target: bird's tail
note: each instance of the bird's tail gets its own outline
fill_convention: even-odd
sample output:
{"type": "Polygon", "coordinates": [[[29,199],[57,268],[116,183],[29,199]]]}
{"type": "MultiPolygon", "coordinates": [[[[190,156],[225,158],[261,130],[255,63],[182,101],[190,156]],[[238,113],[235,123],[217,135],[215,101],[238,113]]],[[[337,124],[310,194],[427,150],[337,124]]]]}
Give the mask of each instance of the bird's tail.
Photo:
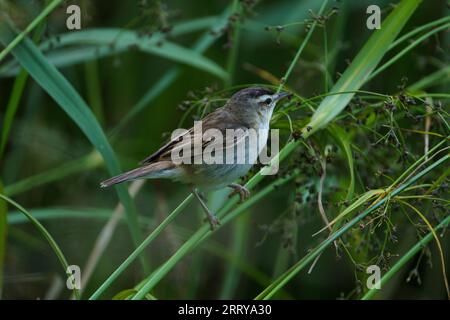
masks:
{"type": "Polygon", "coordinates": [[[145,166],[139,167],[106,180],[100,183],[101,188],[109,187],[116,184],[137,179],[144,178],[152,179],[157,178],[175,178],[176,172],[175,173],[176,167],[172,162],[168,161],[159,161],[161,162],[152,163],[145,166]]]}

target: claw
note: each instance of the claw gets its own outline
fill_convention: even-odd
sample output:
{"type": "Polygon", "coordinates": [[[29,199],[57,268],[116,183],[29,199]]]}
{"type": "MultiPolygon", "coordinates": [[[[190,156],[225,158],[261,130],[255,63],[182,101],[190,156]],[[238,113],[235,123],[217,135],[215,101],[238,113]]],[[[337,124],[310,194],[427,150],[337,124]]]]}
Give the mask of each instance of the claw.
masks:
{"type": "Polygon", "coordinates": [[[227,187],[229,187],[233,189],[233,192],[228,196],[231,197],[236,194],[239,194],[240,198],[240,202],[242,202],[246,200],[246,199],[250,197],[250,191],[245,187],[241,185],[237,184],[231,184],[227,187]]]}

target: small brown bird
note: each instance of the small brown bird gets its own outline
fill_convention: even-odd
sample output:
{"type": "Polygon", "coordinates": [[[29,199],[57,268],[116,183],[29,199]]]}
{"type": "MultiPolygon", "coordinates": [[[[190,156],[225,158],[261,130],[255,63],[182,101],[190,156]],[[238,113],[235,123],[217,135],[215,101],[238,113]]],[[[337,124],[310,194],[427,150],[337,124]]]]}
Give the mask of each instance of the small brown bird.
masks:
{"type": "Polygon", "coordinates": [[[239,178],[245,175],[256,161],[259,154],[267,143],[270,120],[275,106],[278,101],[289,94],[284,92],[280,93],[274,93],[269,89],[258,87],[251,87],[239,91],[232,96],[223,107],[217,109],[202,119],[200,131],[196,130],[196,126],[176,136],[154,153],[142,161],[140,167],[101,182],[101,187],[108,187],[119,183],[139,179],[154,179],[165,178],[184,183],[192,187],[192,191],[206,213],[212,229],[220,223],[213,213],[208,209],[199,192],[227,187],[234,189],[234,193],[239,193],[241,201],[249,197],[250,193],[244,186],[234,183],[239,178]],[[214,150],[213,155],[217,155],[216,159],[223,160],[214,162],[196,161],[207,149],[214,150]],[[243,151],[244,162],[239,161],[239,152],[235,152],[243,141],[245,141],[243,151]],[[249,133],[252,129],[256,133],[257,143],[248,143],[249,133]],[[241,132],[241,136],[227,134],[230,130],[241,132]],[[230,151],[234,152],[230,161],[225,155],[230,151]],[[217,134],[221,134],[224,139],[218,139],[217,134]]]}

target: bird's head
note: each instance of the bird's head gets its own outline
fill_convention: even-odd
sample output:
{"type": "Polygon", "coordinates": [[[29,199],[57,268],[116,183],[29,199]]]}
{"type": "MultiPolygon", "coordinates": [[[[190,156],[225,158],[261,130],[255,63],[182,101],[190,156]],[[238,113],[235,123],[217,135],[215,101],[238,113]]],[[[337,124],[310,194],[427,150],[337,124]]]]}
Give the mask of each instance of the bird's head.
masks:
{"type": "Polygon", "coordinates": [[[229,100],[226,105],[236,116],[247,122],[251,122],[270,121],[273,110],[279,100],[290,95],[291,94],[285,92],[275,93],[270,89],[259,87],[251,87],[249,88],[243,89],[234,94],[229,100]]]}

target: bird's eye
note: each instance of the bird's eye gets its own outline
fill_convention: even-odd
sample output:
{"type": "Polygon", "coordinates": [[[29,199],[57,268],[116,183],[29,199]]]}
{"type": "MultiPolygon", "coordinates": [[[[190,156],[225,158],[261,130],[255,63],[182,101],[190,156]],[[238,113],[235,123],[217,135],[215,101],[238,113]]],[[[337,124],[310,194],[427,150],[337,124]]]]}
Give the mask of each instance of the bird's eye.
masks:
{"type": "Polygon", "coordinates": [[[265,104],[269,104],[273,101],[272,100],[271,98],[267,98],[264,102],[265,104]]]}

